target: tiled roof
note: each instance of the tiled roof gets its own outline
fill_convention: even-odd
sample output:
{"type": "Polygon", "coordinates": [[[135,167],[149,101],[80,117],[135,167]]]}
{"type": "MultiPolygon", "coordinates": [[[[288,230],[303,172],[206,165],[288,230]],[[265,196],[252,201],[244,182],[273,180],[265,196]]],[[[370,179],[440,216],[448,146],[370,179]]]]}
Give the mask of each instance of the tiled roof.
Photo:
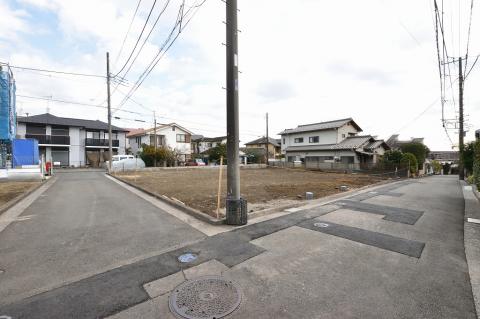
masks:
{"type": "MultiPolygon", "coordinates": [[[[267,143],[266,142],[266,138],[264,137],[262,137],[255,140],[251,141],[247,143],[244,144],[246,145],[263,144],[267,143]]],[[[269,137],[269,144],[271,144],[275,146],[280,146],[280,140],[269,137]]]]}
{"type": "MultiPolygon", "coordinates": [[[[87,129],[104,130],[108,130],[108,124],[104,122],[97,120],[90,120],[70,118],[58,117],[48,113],[43,114],[24,117],[18,117],[17,119],[19,123],[45,124],[52,125],[67,126],[82,127],[87,129]]],[[[122,128],[118,127],[112,125],[112,131],[126,132],[126,130],[122,128]]]]}
{"type": "Polygon", "coordinates": [[[351,123],[357,130],[361,132],[362,130],[355,122],[352,118],[345,118],[347,119],[342,119],[331,121],[316,123],[296,126],[298,127],[294,129],[287,129],[278,134],[281,135],[295,133],[307,132],[314,131],[325,130],[339,128],[347,124],[347,123],[351,123]]]}
{"type": "Polygon", "coordinates": [[[375,140],[371,135],[366,135],[364,136],[356,136],[348,137],[339,143],[337,144],[312,145],[294,146],[290,146],[286,148],[286,151],[309,151],[332,150],[350,150],[363,149],[368,151],[372,151],[381,146],[387,149],[389,149],[388,145],[382,140],[375,140]]]}
{"type": "Polygon", "coordinates": [[[227,136],[213,137],[202,137],[198,139],[192,139],[193,141],[198,142],[222,142],[222,141],[227,139],[227,136]]]}

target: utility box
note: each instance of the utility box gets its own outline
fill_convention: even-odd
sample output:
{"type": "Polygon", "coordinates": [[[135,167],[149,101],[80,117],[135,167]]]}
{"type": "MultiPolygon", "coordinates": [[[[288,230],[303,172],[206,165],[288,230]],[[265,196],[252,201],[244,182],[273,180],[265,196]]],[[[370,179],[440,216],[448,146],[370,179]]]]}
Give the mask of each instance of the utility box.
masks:
{"type": "Polygon", "coordinates": [[[12,151],[13,167],[28,165],[39,165],[39,152],[38,141],[34,139],[14,139],[12,143],[12,151]]]}

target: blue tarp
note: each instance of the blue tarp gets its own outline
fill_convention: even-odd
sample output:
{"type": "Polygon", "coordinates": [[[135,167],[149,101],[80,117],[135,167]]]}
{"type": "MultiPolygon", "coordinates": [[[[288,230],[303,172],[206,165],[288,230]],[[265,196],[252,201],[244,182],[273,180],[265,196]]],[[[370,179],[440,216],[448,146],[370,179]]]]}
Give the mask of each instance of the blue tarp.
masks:
{"type": "Polygon", "coordinates": [[[13,167],[25,165],[39,165],[39,152],[38,141],[34,139],[14,139],[12,145],[12,149],[13,167]]]}
{"type": "Polygon", "coordinates": [[[13,79],[13,74],[7,70],[8,71],[2,70],[0,73],[0,140],[7,141],[11,141],[15,138],[16,132],[16,116],[15,93],[16,89],[14,80],[13,79]]]}

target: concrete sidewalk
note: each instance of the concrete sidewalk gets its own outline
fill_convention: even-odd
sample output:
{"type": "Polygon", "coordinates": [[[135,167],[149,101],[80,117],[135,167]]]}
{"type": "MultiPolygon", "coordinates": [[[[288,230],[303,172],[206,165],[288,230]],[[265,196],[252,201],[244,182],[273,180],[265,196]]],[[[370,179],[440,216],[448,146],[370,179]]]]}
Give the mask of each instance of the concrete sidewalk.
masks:
{"type": "Polygon", "coordinates": [[[0,308],[0,315],[8,315],[14,318],[82,318],[176,318],[170,310],[169,301],[178,309],[193,313],[200,311],[198,318],[222,318],[225,310],[232,311],[227,318],[476,318],[475,309],[463,244],[464,198],[456,176],[436,176],[388,185],[369,193],[321,206],[314,207],[208,237],[198,242],[93,276],[0,308]],[[187,252],[195,254],[198,259],[185,263],[179,262],[178,257],[187,252]],[[212,286],[219,280],[224,280],[225,286],[212,286]],[[177,285],[196,285],[193,290],[177,285]],[[209,313],[220,307],[223,314],[209,313]],[[221,278],[205,278],[204,275],[219,275],[221,278]]]}

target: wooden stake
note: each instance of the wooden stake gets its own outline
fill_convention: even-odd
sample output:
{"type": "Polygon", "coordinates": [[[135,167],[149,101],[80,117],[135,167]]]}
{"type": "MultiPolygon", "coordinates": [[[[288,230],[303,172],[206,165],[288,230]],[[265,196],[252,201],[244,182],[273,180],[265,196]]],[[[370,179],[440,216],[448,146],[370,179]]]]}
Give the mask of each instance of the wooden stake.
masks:
{"type": "Polygon", "coordinates": [[[218,185],[217,204],[217,212],[216,210],[217,219],[219,219],[220,202],[221,196],[222,175],[223,167],[223,157],[222,155],[220,161],[219,178],[218,185]]]}

